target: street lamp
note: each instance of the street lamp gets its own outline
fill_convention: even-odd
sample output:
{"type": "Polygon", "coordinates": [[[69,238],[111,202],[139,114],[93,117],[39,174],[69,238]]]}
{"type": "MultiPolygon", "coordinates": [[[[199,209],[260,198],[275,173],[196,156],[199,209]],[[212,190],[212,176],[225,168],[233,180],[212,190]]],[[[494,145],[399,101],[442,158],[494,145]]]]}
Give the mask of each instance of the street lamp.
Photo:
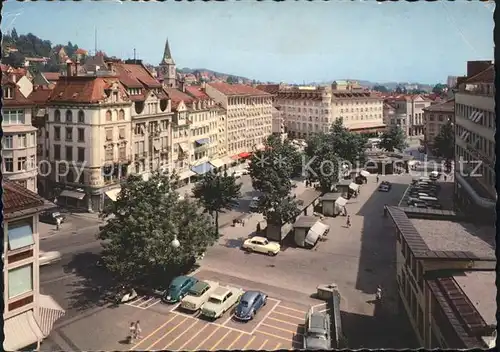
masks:
{"type": "Polygon", "coordinates": [[[171,242],[172,247],[176,249],[180,247],[181,244],[180,244],[179,240],[178,240],[176,235],[174,235],[174,239],[171,242]]]}

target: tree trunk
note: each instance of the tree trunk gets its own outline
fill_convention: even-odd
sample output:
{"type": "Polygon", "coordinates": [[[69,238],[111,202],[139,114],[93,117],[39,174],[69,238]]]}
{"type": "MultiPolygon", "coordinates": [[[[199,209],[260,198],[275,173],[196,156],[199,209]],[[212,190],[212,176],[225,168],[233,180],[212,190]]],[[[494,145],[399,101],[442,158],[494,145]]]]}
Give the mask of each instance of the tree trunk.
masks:
{"type": "Polygon", "coordinates": [[[219,213],[217,210],[215,213],[215,223],[217,234],[219,234],[219,213]]]}

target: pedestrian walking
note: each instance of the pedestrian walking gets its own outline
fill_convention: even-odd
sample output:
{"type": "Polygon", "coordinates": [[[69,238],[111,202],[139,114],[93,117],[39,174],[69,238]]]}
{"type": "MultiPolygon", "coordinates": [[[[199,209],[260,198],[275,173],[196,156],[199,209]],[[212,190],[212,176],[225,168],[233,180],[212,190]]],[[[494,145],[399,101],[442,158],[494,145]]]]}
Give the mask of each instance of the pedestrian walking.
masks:
{"type": "Polygon", "coordinates": [[[60,230],[61,223],[61,219],[62,218],[58,217],[56,219],[56,230],[60,230]]]}
{"type": "Polygon", "coordinates": [[[140,322],[138,319],[135,324],[135,338],[137,339],[141,339],[142,337],[142,330],[140,326],[140,322]]]}
{"type": "Polygon", "coordinates": [[[376,293],[376,301],[381,301],[382,297],[382,290],[380,285],[378,285],[376,293]]]}
{"type": "Polygon", "coordinates": [[[445,174],[444,176],[444,180],[446,183],[447,179],[447,176],[445,174]]]}
{"type": "Polygon", "coordinates": [[[130,343],[134,343],[136,335],[136,327],[134,322],[131,322],[129,328],[129,341],[130,343]]]}
{"type": "Polygon", "coordinates": [[[379,183],[379,175],[377,175],[376,178],[376,183],[379,183]]]}
{"type": "Polygon", "coordinates": [[[347,215],[346,224],[349,229],[351,226],[351,224],[350,215],[347,215]]]}

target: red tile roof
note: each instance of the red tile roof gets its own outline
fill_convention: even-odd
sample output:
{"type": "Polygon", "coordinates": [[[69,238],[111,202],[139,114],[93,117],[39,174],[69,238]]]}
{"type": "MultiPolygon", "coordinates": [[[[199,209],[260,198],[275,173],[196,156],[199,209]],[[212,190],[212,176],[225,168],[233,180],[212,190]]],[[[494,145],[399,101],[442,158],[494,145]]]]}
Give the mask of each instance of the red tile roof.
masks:
{"type": "Polygon", "coordinates": [[[59,80],[60,77],[60,73],[58,72],[42,72],[43,76],[45,77],[47,81],[55,81],[59,80]]]}
{"type": "Polygon", "coordinates": [[[47,87],[35,87],[31,94],[30,94],[28,98],[33,102],[36,104],[43,104],[47,102],[52,92],[52,90],[47,87]]]}
{"type": "Polygon", "coordinates": [[[495,78],[495,74],[494,65],[492,65],[485,70],[465,80],[465,83],[494,83],[495,78]]]}
{"type": "Polygon", "coordinates": [[[44,206],[45,202],[44,199],[39,196],[35,193],[30,191],[24,187],[14,182],[4,179],[2,183],[3,183],[3,206],[4,216],[17,211],[26,210],[32,208],[44,206]]]}
{"type": "Polygon", "coordinates": [[[21,92],[17,84],[12,81],[8,79],[7,74],[2,74],[2,82],[1,80],[2,87],[8,87],[12,88],[13,98],[4,98],[2,101],[4,107],[15,107],[26,106],[28,107],[33,105],[33,103],[30,99],[25,97],[21,92]]]}
{"type": "MultiPolygon", "coordinates": [[[[114,77],[77,76],[71,77],[64,77],[64,79],[59,80],[54,88],[49,100],[51,102],[61,102],[84,103],[97,103],[103,101],[106,96],[105,90],[113,83],[119,83],[118,78],[114,77]]],[[[126,95],[125,89],[120,85],[123,94],[126,95]]]]}
{"type": "Polygon", "coordinates": [[[277,94],[280,90],[280,85],[278,84],[269,84],[267,85],[258,85],[257,84],[256,89],[272,94],[277,94]]]}
{"type": "Polygon", "coordinates": [[[454,99],[452,99],[447,101],[435,104],[433,104],[423,109],[425,111],[436,111],[449,112],[453,112],[455,109],[455,103],[454,99]]]}
{"type": "Polygon", "coordinates": [[[172,88],[168,87],[163,89],[171,100],[171,104],[174,111],[182,100],[185,104],[190,103],[195,101],[195,99],[189,95],[175,88],[172,88]]]}
{"type": "Polygon", "coordinates": [[[140,64],[113,63],[113,67],[115,67],[118,77],[124,86],[128,88],[160,88],[162,87],[161,83],[154,78],[148,69],[144,66],[140,64]]]}
{"type": "Polygon", "coordinates": [[[210,86],[222,93],[229,96],[233,95],[240,96],[266,96],[270,95],[269,93],[262,91],[247,85],[239,84],[231,84],[220,82],[215,82],[213,83],[209,83],[210,86]]]}
{"type": "Polygon", "coordinates": [[[195,98],[199,100],[207,100],[211,98],[202,90],[200,86],[187,86],[185,89],[188,94],[195,98]]]}

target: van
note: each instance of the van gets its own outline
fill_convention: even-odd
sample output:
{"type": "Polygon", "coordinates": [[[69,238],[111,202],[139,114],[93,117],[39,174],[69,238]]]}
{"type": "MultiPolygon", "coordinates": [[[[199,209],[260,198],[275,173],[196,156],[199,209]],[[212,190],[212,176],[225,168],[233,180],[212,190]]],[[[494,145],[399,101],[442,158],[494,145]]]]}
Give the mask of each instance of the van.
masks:
{"type": "Polygon", "coordinates": [[[427,202],[438,202],[438,199],[436,197],[432,197],[427,195],[420,195],[419,193],[419,200],[427,202]]]}

